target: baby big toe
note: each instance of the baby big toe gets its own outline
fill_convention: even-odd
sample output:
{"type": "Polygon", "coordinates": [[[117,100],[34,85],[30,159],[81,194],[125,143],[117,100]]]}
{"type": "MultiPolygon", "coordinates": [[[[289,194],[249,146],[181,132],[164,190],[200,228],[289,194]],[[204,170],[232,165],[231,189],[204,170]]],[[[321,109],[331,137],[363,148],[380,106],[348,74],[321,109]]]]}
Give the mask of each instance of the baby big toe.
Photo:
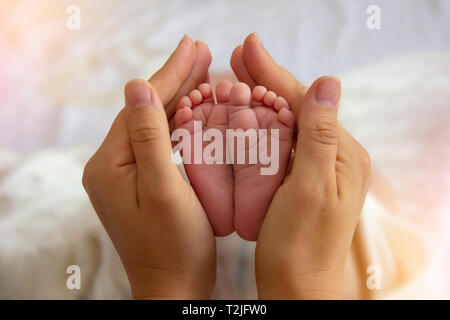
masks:
{"type": "Polygon", "coordinates": [[[239,82],[234,84],[231,90],[229,98],[229,102],[230,106],[248,106],[250,105],[251,95],[251,91],[248,85],[244,83],[239,82]]]}

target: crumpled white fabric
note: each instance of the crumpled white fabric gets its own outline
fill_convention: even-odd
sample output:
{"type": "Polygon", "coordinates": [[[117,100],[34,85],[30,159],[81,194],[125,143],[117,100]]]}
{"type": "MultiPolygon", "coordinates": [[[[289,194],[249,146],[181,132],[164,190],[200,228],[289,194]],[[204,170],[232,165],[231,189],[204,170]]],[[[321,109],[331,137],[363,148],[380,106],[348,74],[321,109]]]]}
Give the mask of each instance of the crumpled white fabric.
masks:
{"type": "MultiPolygon", "coordinates": [[[[36,299],[68,299],[125,298],[129,297],[128,283],[123,268],[111,242],[96,216],[81,185],[81,177],[86,155],[81,149],[68,152],[48,150],[24,157],[8,154],[16,160],[7,164],[3,163],[0,170],[3,174],[0,185],[0,298],[7,299],[29,298],[36,299]],[[69,265],[78,265],[81,270],[81,290],[69,290],[66,286],[66,281],[69,276],[66,272],[69,265]]],[[[0,157],[3,161],[8,153],[0,148],[0,157]]]]}

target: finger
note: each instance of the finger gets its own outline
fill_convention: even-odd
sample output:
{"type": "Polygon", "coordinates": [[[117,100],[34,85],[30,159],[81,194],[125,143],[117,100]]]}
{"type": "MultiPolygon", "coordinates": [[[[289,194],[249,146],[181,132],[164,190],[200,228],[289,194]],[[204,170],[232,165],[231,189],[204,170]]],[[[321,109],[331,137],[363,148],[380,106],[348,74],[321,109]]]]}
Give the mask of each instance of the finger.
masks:
{"type": "Polygon", "coordinates": [[[304,96],[306,94],[307,88],[285,69],[277,65],[265,48],[256,33],[251,33],[246,39],[243,46],[243,59],[247,70],[252,79],[254,79],[257,84],[262,85],[278,94],[286,99],[292,108],[296,116],[298,116],[300,106],[304,96]]]}
{"type": "Polygon", "coordinates": [[[230,65],[233,71],[240,82],[243,82],[250,86],[253,89],[257,84],[248,72],[248,71],[243,59],[243,46],[241,45],[237,47],[236,47],[232,54],[230,61],[230,65]]]}
{"type": "MultiPolygon", "coordinates": [[[[184,36],[177,48],[172,54],[164,66],[160,70],[155,73],[149,81],[160,93],[160,99],[167,102],[171,100],[189,75],[196,61],[196,49],[192,40],[188,37],[184,36]],[[171,84],[169,87],[167,83],[171,84]]],[[[116,166],[121,166],[126,165],[135,161],[133,153],[130,147],[130,140],[128,134],[128,130],[125,107],[119,113],[115,119],[108,134],[97,152],[104,154],[107,158],[111,159],[111,163],[116,166]]]]}
{"type": "Polygon", "coordinates": [[[144,202],[155,189],[170,181],[174,181],[177,169],[172,159],[172,150],[171,146],[167,119],[163,107],[155,90],[146,82],[142,80],[133,80],[128,83],[125,88],[126,104],[126,109],[128,132],[134,156],[136,160],[137,174],[138,200],[144,202]]]}
{"type": "Polygon", "coordinates": [[[175,127],[174,122],[174,114],[177,105],[179,101],[183,96],[187,96],[190,92],[198,87],[202,83],[210,83],[210,76],[208,70],[211,63],[212,57],[209,49],[207,45],[200,41],[196,41],[195,45],[197,49],[197,59],[191,73],[185,81],[172,101],[165,106],[166,113],[169,121],[169,129],[171,133],[175,127]]]}
{"type": "MultiPolygon", "coordinates": [[[[194,42],[186,34],[180,42],[178,46],[161,69],[160,69],[149,79],[149,83],[156,89],[163,105],[166,106],[175,96],[191,73],[197,61],[197,51],[194,42]]],[[[173,106],[171,106],[169,112],[171,115],[174,111],[173,106]]]]}
{"type": "Polygon", "coordinates": [[[332,188],[332,192],[337,195],[336,178],[336,174],[335,169],[338,144],[339,127],[337,117],[337,113],[340,96],[340,81],[332,77],[322,77],[315,81],[308,91],[304,99],[298,122],[298,126],[299,134],[296,155],[293,165],[292,172],[303,180],[308,185],[324,188],[332,188]]]}
{"type": "Polygon", "coordinates": [[[174,114],[178,103],[181,97],[188,95],[191,91],[195,89],[202,83],[206,82],[208,79],[208,70],[211,63],[212,57],[209,49],[207,45],[200,41],[195,41],[196,52],[196,61],[189,75],[185,80],[181,86],[176,94],[169,103],[165,104],[164,105],[168,118],[171,118],[174,114]]]}

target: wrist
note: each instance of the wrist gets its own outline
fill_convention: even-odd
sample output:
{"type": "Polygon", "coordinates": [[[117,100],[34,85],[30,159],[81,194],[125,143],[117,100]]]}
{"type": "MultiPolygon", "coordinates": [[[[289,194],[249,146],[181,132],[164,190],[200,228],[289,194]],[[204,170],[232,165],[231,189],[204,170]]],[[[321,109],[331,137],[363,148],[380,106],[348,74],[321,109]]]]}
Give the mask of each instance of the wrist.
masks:
{"type": "Polygon", "coordinates": [[[342,298],[342,290],[340,282],[337,277],[330,278],[328,275],[324,276],[318,274],[314,276],[309,275],[304,277],[285,279],[278,279],[267,281],[260,281],[257,283],[259,299],[266,300],[278,299],[295,300],[336,300],[342,298]]]}
{"type": "Polygon", "coordinates": [[[185,284],[179,284],[175,285],[168,283],[161,285],[141,286],[143,285],[132,285],[132,298],[136,300],[207,300],[211,299],[211,294],[212,290],[204,289],[199,288],[199,286],[194,284],[190,286],[186,286],[185,284]]]}
{"type": "Polygon", "coordinates": [[[343,270],[340,268],[308,268],[306,272],[304,268],[297,267],[290,269],[285,266],[271,270],[256,270],[256,276],[259,299],[277,299],[310,300],[334,300],[342,298],[342,288],[343,270]]]}
{"type": "Polygon", "coordinates": [[[133,299],[142,300],[154,299],[161,300],[179,300],[206,300],[211,299],[211,295],[215,284],[215,276],[206,276],[196,275],[188,273],[169,270],[157,269],[147,270],[146,268],[145,272],[127,272],[131,288],[133,299]]]}
{"type": "Polygon", "coordinates": [[[212,290],[214,286],[208,283],[204,283],[200,281],[194,281],[178,280],[175,278],[159,278],[153,281],[136,281],[130,282],[133,299],[140,300],[149,300],[153,299],[160,300],[207,300],[211,299],[212,290]]]}

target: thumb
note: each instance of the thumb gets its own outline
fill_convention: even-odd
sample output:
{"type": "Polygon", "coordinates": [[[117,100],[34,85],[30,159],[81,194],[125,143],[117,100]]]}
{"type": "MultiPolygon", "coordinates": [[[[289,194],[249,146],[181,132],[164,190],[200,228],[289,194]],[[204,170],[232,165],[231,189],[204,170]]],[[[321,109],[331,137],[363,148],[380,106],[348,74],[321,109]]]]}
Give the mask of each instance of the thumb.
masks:
{"type": "Polygon", "coordinates": [[[165,112],[158,95],[154,88],[144,80],[133,80],[128,82],[125,88],[126,110],[128,128],[128,132],[137,168],[137,177],[138,199],[146,199],[153,189],[160,187],[162,182],[172,181],[171,177],[178,172],[176,167],[172,160],[172,152],[168,124],[165,112]]]}
{"type": "Polygon", "coordinates": [[[297,170],[302,179],[303,183],[313,186],[321,188],[330,186],[336,189],[336,174],[335,170],[338,140],[338,126],[337,113],[340,96],[340,81],[333,77],[326,76],[316,80],[308,90],[301,106],[298,124],[297,155],[292,170],[297,170]]]}

